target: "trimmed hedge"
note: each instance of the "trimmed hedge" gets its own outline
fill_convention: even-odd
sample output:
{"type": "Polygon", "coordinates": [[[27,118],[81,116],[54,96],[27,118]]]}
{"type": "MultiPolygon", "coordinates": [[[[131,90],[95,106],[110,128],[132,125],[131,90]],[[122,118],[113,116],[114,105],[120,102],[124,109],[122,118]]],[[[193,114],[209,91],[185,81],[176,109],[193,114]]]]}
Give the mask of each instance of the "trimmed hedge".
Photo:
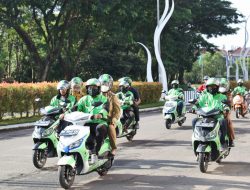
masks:
{"type": "MultiPolygon", "coordinates": [[[[52,83],[44,82],[42,83],[12,83],[14,84],[2,83],[0,85],[0,119],[1,121],[5,113],[11,113],[13,117],[15,113],[19,113],[21,117],[28,117],[31,110],[33,110],[33,114],[34,116],[39,107],[40,108],[48,105],[53,96],[55,96],[57,93],[56,87],[57,83],[52,83]],[[35,98],[41,98],[42,100],[40,104],[34,102],[35,98]]],[[[151,103],[158,102],[161,92],[162,87],[160,83],[154,82],[150,83],[144,82],[133,82],[133,86],[138,90],[141,96],[142,104],[146,104],[151,103]]],[[[116,92],[118,88],[118,84],[116,81],[112,91],[116,92]]],[[[85,93],[85,87],[82,92],[85,93]]]]}

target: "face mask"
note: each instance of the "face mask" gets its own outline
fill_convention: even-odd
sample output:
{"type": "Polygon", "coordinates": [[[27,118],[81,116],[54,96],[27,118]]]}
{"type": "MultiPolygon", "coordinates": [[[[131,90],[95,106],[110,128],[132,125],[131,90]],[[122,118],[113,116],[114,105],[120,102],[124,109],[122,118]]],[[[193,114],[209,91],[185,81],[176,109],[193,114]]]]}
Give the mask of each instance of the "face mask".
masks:
{"type": "Polygon", "coordinates": [[[179,86],[175,84],[174,84],[171,86],[175,89],[179,86]]]}
{"type": "Polygon", "coordinates": [[[101,86],[101,91],[104,92],[104,93],[109,91],[109,87],[104,85],[101,86]]]}
{"type": "Polygon", "coordinates": [[[99,90],[99,89],[92,88],[88,88],[87,92],[88,92],[89,95],[94,97],[98,95],[100,93],[99,90]]]}
{"type": "Polygon", "coordinates": [[[209,88],[207,89],[210,94],[214,95],[218,92],[218,88],[207,87],[209,88]]]}
{"type": "Polygon", "coordinates": [[[243,85],[241,82],[238,86],[242,87],[243,85]]]}

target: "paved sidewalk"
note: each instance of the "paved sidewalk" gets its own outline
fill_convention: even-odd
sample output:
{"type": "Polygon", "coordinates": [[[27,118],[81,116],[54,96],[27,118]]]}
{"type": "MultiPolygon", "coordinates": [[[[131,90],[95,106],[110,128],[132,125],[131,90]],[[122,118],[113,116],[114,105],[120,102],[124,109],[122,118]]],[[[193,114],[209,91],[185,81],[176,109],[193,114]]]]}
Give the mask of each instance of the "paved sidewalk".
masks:
{"type": "MultiPolygon", "coordinates": [[[[31,122],[33,123],[28,123],[16,124],[10,125],[0,126],[0,132],[6,131],[17,130],[21,129],[25,129],[33,127],[35,122],[31,122]]],[[[163,106],[159,106],[161,107],[156,107],[150,108],[140,109],[140,111],[141,113],[146,112],[154,111],[158,111],[162,110],[163,106]]]]}

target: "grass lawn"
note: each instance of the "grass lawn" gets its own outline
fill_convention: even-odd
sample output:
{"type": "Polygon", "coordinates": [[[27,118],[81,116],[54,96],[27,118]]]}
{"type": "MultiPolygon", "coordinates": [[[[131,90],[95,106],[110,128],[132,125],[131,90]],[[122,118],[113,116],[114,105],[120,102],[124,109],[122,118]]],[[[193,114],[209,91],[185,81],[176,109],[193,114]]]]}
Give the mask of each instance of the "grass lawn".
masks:
{"type": "Polygon", "coordinates": [[[163,101],[160,102],[159,100],[159,102],[147,104],[141,105],[138,107],[141,109],[154,107],[158,107],[163,106],[165,102],[163,101]]]}
{"type": "Polygon", "coordinates": [[[7,119],[0,121],[0,126],[7,125],[17,124],[26,123],[34,122],[41,118],[41,116],[31,116],[33,117],[23,118],[19,118],[7,119]]]}
{"type": "MultiPolygon", "coordinates": [[[[41,118],[41,116],[31,116],[33,117],[23,118],[17,118],[9,119],[5,119],[1,121],[0,122],[0,127],[6,125],[19,124],[23,123],[27,123],[34,122],[41,118]]],[[[138,107],[141,109],[154,107],[158,107],[163,106],[165,102],[155,102],[157,103],[153,103],[141,105],[138,107]]]]}

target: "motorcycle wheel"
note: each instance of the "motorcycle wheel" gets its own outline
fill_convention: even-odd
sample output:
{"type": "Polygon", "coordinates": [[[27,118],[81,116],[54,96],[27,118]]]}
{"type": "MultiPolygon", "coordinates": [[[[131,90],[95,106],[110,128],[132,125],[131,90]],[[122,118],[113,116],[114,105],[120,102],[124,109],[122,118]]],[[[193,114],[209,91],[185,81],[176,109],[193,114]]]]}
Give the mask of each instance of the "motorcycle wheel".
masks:
{"type": "Polygon", "coordinates": [[[47,158],[46,150],[45,150],[37,149],[39,150],[34,150],[33,155],[33,163],[35,167],[39,169],[43,168],[44,164],[45,165],[47,158]]]}
{"type": "Polygon", "coordinates": [[[206,159],[205,153],[199,153],[199,158],[198,159],[200,171],[203,173],[206,173],[208,166],[208,161],[206,159]]]}
{"type": "Polygon", "coordinates": [[[127,135],[126,137],[128,141],[132,141],[134,136],[132,135],[127,135]]]}
{"type": "Polygon", "coordinates": [[[165,127],[168,129],[172,128],[171,127],[171,122],[168,120],[166,120],[165,123],[165,127]]]}
{"type": "Polygon", "coordinates": [[[220,164],[222,160],[222,157],[221,157],[215,162],[219,164],[220,164]]]}
{"type": "Polygon", "coordinates": [[[239,118],[240,110],[238,107],[236,110],[236,118],[239,118]]]}
{"type": "Polygon", "coordinates": [[[71,166],[67,165],[65,166],[59,166],[58,170],[59,176],[59,180],[61,187],[65,189],[69,189],[72,185],[74,181],[75,177],[75,172],[73,168],[71,166]]]}
{"type": "Polygon", "coordinates": [[[132,141],[134,136],[136,135],[136,131],[138,130],[136,130],[132,131],[130,134],[129,133],[126,137],[128,141],[132,141]]]}

